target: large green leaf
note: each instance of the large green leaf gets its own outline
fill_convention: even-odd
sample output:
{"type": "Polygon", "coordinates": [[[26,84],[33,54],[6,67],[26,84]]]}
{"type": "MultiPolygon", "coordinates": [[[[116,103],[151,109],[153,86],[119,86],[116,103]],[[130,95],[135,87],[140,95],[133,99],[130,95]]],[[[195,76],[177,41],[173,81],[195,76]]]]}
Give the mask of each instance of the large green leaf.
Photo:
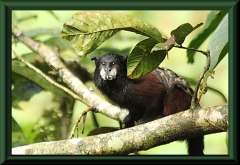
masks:
{"type": "Polygon", "coordinates": [[[162,37],[160,32],[154,27],[150,24],[134,17],[119,13],[115,12],[107,11],[86,11],[82,12],[79,12],[73,15],[73,17],[71,21],[64,23],[62,31],[62,37],[70,41],[73,47],[76,51],[79,56],[85,56],[89,53],[94,50],[98,47],[105,41],[114,35],[121,30],[124,30],[147,36],[154,39],[159,42],[162,42],[162,37]]]}
{"type": "Polygon", "coordinates": [[[210,39],[208,46],[208,50],[210,51],[211,63],[209,70],[212,71],[225,56],[227,54],[228,50],[228,13],[223,19],[214,32],[210,39]]]}
{"type": "Polygon", "coordinates": [[[12,116],[12,147],[16,147],[24,145],[28,144],[27,143],[27,141],[23,132],[21,128],[12,116]]]}
{"type": "MultiPolygon", "coordinates": [[[[188,47],[198,49],[201,44],[209,37],[212,32],[216,29],[218,25],[226,14],[227,14],[228,11],[211,11],[208,16],[205,24],[203,28],[202,32],[199,33],[190,43],[188,47]]],[[[196,52],[195,51],[187,50],[188,63],[193,63],[194,61],[194,56],[196,52]]]]}
{"type": "Polygon", "coordinates": [[[148,38],[138,43],[134,48],[128,58],[127,63],[127,75],[132,79],[138,78],[141,76],[145,75],[154,69],[159,66],[159,64],[163,61],[165,57],[167,52],[166,50],[154,51],[151,53],[150,53],[152,49],[157,43],[157,41],[151,38],[148,38]]]}
{"type": "Polygon", "coordinates": [[[202,25],[204,24],[202,23],[201,23],[197,25],[194,28],[190,23],[186,23],[179,26],[179,27],[171,32],[171,36],[175,35],[174,36],[175,38],[175,42],[180,45],[182,45],[182,44],[187,36],[193,31],[202,25]]]}

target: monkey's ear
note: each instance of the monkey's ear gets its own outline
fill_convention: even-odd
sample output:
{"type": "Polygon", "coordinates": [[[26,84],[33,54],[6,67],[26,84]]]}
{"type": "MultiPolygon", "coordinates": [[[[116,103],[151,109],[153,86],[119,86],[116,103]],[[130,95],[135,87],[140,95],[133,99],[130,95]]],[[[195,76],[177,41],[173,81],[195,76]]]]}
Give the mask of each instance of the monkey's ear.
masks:
{"type": "Polygon", "coordinates": [[[90,59],[96,61],[99,59],[99,58],[100,57],[96,56],[92,58],[90,59]]]}
{"type": "Polygon", "coordinates": [[[127,60],[128,56],[129,55],[125,55],[125,57],[124,55],[122,60],[125,61],[127,60]]]}

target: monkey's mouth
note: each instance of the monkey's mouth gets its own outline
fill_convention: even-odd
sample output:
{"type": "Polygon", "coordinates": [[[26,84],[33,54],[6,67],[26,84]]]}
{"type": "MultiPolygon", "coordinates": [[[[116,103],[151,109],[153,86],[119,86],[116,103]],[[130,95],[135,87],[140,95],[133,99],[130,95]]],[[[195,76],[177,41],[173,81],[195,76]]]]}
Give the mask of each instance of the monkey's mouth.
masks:
{"type": "Polygon", "coordinates": [[[113,76],[107,75],[103,77],[101,77],[105,80],[112,80],[116,78],[116,76],[113,76]]]}
{"type": "Polygon", "coordinates": [[[115,79],[117,74],[116,75],[116,71],[117,70],[113,69],[109,72],[104,70],[103,68],[100,72],[100,74],[103,80],[111,80],[115,79]]]}

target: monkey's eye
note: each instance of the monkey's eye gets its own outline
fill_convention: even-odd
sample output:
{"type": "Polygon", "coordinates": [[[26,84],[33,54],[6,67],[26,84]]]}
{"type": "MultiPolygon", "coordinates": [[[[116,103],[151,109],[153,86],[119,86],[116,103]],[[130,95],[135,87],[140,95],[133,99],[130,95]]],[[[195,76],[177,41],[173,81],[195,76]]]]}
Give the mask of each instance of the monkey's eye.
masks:
{"type": "Polygon", "coordinates": [[[115,66],[116,66],[116,63],[114,62],[110,65],[115,66]]]}
{"type": "Polygon", "coordinates": [[[104,62],[101,63],[102,66],[106,66],[106,63],[104,62]]]}

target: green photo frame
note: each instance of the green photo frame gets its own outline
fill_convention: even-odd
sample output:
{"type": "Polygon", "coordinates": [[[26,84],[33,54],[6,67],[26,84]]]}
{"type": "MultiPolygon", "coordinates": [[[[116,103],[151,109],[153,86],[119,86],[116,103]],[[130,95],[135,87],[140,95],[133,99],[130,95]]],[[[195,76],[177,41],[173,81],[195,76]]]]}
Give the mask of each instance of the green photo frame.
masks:
{"type": "Polygon", "coordinates": [[[16,162],[21,163],[33,162],[66,163],[76,162],[111,161],[131,161],[151,163],[151,161],[156,162],[177,162],[181,161],[186,162],[205,162],[222,164],[223,163],[236,163],[237,161],[237,120],[237,95],[236,91],[237,87],[237,51],[238,45],[237,32],[238,28],[237,21],[237,5],[238,1],[223,1],[217,2],[213,1],[190,1],[192,0],[180,1],[174,0],[133,2],[135,1],[113,1],[109,2],[105,1],[56,1],[52,0],[44,1],[32,1],[28,0],[22,1],[4,0],[0,0],[0,79],[0,164],[16,162]],[[12,40],[11,29],[11,12],[14,10],[88,10],[92,9],[105,10],[153,10],[229,10],[229,89],[229,120],[228,141],[229,145],[228,149],[229,155],[211,155],[204,157],[174,156],[164,156],[149,155],[139,156],[135,155],[129,156],[62,156],[28,155],[21,156],[19,155],[11,155],[11,128],[11,115],[11,66],[11,44],[12,40]]]}

